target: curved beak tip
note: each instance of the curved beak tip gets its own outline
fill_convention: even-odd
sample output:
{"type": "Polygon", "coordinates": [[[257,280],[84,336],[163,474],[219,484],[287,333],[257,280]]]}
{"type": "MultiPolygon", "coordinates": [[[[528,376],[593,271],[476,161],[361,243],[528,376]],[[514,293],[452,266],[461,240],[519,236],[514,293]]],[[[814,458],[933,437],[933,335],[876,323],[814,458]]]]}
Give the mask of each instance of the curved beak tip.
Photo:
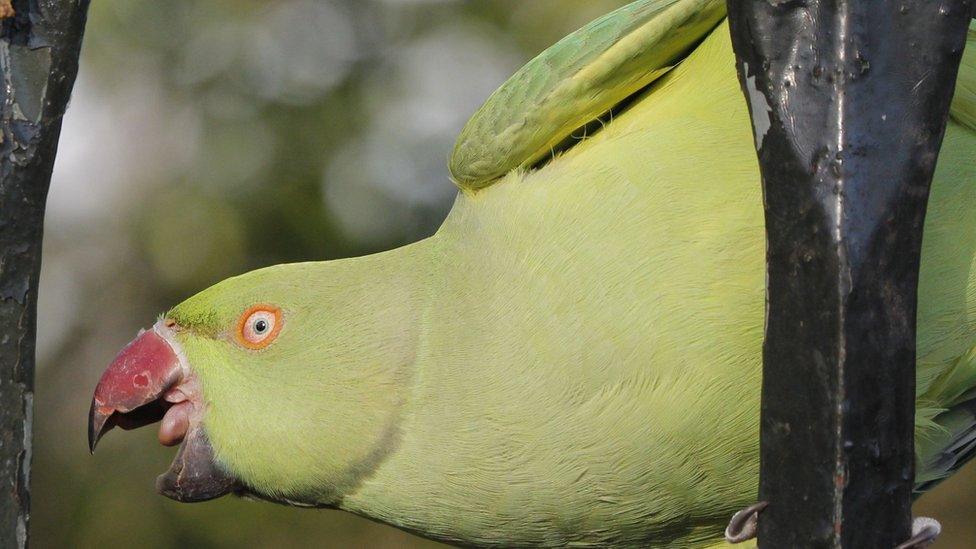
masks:
{"type": "Polygon", "coordinates": [[[212,446],[202,428],[193,426],[188,409],[192,403],[177,399],[167,400],[167,392],[176,388],[178,393],[185,396],[179,386],[184,383],[192,383],[192,376],[184,378],[183,366],[174,346],[168,338],[155,329],[143,331],[119,353],[104,372],[95,389],[88,415],[88,450],[93,454],[96,446],[105,433],[116,427],[127,430],[162,421],[159,433],[159,441],[165,445],[179,444],[180,448],[168,472],[158,477],[156,487],[160,494],[181,502],[205,501],[243,490],[243,484],[217,464],[212,446]]]}
{"type": "Polygon", "coordinates": [[[103,414],[97,411],[97,405],[94,398],[90,408],[88,426],[88,442],[90,453],[93,454],[99,440],[107,429],[105,427],[110,415],[103,414]]]}
{"type": "Polygon", "coordinates": [[[89,449],[92,454],[101,437],[118,423],[126,429],[156,422],[162,417],[157,406],[144,406],[157,401],[167,389],[178,383],[182,376],[180,361],[170,344],[154,330],[143,331],[118,354],[103,374],[95,389],[88,419],[88,435],[89,449]]]}

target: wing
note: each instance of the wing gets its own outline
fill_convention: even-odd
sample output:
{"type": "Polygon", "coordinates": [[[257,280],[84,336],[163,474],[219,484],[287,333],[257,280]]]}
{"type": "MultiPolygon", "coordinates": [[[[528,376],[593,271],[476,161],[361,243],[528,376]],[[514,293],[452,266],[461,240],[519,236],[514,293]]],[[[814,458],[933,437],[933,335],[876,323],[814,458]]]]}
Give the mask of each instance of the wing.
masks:
{"type": "Polygon", "coordinates": [[[976,455],[976,348],[972,348],[970,352],[956,360],[928,389],[919,399],[916,421],[916,496],[927,491],[955,472],[976,455]]]}
{"type": "Polygon", "coordinates": [[[478,190],[516,168],[530,166],[542,159],[575,130],[594,120],[628,97],[663,75],[686,56],[725,16],[725,2],[721,0],[642,0],[623,7],[589,24],[560,41],[529,62],[497,90],[466,124],[457,141],[449,163],[451,177],[463,190],[478,190]]]}

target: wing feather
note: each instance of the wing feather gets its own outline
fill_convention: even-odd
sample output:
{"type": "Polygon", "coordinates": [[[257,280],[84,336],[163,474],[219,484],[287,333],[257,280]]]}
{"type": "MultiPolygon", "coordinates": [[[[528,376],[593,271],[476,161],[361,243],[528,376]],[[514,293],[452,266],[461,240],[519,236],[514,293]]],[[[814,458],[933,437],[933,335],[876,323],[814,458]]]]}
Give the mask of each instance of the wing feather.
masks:
{"type": "Polygon", "coordinates": [[[501,86],[471,118],[459,136],[449,163],[451,177],[462,189],[473,190],[482,188],[516,168],[530,166],[542,159],[575,130],[590,122],[664,74],[685,57],[725,16],[725,2],[721,0],[643,0],[630,4],[594,21],[552,46],[527,64],[501,86]]]}

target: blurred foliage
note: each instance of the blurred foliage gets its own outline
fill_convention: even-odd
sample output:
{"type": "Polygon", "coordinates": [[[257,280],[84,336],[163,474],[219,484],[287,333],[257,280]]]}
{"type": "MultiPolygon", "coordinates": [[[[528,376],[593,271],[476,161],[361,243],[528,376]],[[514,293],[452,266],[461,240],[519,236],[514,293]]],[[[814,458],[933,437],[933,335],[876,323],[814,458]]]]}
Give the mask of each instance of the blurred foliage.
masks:
{"type": "MultiPolygon", "coordinates": [[[[448,210],[456,191],[446,177],[445,160],[464,121],[497,85],[529,58],[585,22],[620,5],[627,0],[455,0],[210,0],[104,0],[92,3],[78,84],[66,119],[49,204],[40,308],[33,489],[33,543],[35,547],[258,547],[435,546],[429,542],[339,511],[301,510],[229,498],[197,505],[181,505],[154,494],[153,478],[167,468],[174,452],[158,447],[153,429],[107,436],[95,458],[87,455],[85,423],[91,391],[102,369],[137,330],[173,304],[226,277],[270,264],[358,255],[398,246],[432,234],[448,210]]],[[[976,531],[968,517],[976,508],[973,468],[921,501],[926,513],[945,519],[947,533],[940,547],[966,547],[976,531]]]]}

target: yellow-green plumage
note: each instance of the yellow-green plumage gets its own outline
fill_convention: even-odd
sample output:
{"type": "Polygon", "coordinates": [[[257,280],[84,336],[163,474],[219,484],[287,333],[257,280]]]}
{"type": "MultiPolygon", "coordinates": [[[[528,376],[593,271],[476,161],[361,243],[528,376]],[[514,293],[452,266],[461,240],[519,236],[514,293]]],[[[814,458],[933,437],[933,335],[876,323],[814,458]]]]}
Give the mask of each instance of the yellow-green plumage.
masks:
{"type": "Polygon", "coordinates": [[[548,155],[572,131],[595,119],[625,99],[664,74],[724,16],[725,4],[714,0],[642,0],[625,6],[570,35],[532,60],[505,83],[471,119],[462,131],[449,163],[452,178],[464,189],[478,189],[518,167],[526,167],[548,155]]]}
{"type": "MultiPolygon", "coordinates": [[[[517,170],[497,180],[472,178],[435,236],[404,248],[364,258],[272,267],[224,281],[167,313],[186,328],[177,336],[209,403],[204,424],[220,463],[263,495],[296,503],[333,505],[437,539],[464,544],[700,547],[716,541],[731,513],[755,500],[758,475],[758,425],[764,297],[764,233],[759,178],[749,117],[737,80],[727,26],[721,23],[682,63],[659,79],[606,127],[535,171],[517,170]],[[243,351],[226,338],[240,313],[256,302],[281,306],[286,318],[279,339],[264,351],[243,351]]],[[[976,53],[967,52],[957,98],[937,169],[926,223],[918,313],[919,481],[921,488],[955,470],[976,439],[976,256],[976,131],[972,124],[976,53]]],[[[512,148],[499,166],[523,166],[538,153],[534,147],[512,148]]]]}

